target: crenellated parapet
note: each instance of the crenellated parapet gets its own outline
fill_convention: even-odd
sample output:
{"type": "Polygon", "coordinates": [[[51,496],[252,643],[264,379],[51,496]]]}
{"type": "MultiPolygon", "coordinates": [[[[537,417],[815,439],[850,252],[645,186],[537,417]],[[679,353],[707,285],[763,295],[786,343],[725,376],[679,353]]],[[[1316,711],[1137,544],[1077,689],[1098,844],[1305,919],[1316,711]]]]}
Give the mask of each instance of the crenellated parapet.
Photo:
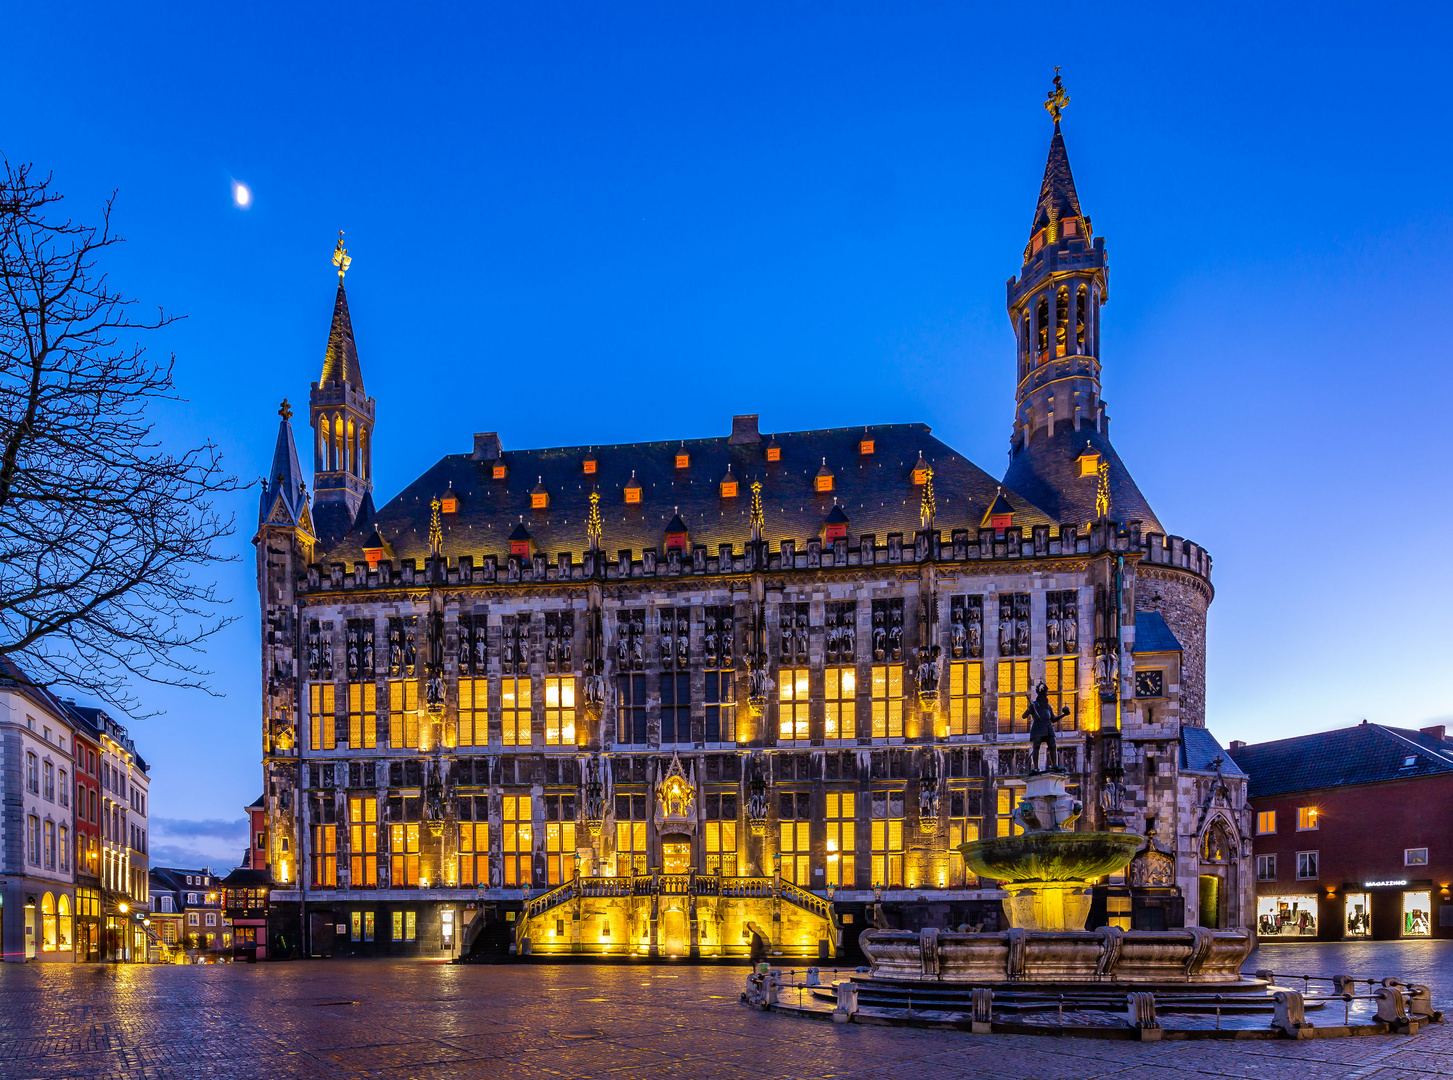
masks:
{"type": "Polygon", "coordinates": [[[766,541],[678,548],[633,550],[543,553],[390,560],[314,563],[297,582],[299,594],[348,590],[418,588],[436,586],[553,584],[727,576],[762,573],[963,565],[1095,557],[1109,553],[1135,557],[1142,564],[1188,572],[1210,588],[1211,556],[1202,546],[1181,537],[1142,531],[1138,520],[1127,523],[1093,522],[1087,530],[1071,525],[952,531],[946,542],[940,530],[919,530],[910,536],[890,532],[881,543],[875,534],[862,534],[854,541],[843,537],[826,544],[814,536],[801,545],[794,539],[780,539],[775,549],[766,541]]]}

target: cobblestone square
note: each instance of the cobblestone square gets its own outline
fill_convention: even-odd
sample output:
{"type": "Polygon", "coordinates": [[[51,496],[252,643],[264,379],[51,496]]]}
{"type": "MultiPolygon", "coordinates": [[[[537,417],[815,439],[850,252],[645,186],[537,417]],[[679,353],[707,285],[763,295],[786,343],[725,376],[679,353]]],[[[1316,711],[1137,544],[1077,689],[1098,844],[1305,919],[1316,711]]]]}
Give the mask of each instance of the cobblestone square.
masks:
{"type": "MultiPolygon", "coordinates": [[[[566,965],[459,966],[405,961],[318,961],[207,966],[4,965],[0,975],[0,1078],[19,1080],[206,1078],[212,1080],[291,1077],[405,1080],[593,1078],[837,1078],[911,1080],[1090,1078],[1141,1080],[1195,1075],[1297,1080],[1307,1077],[1399,1078],[1453,1073],[1453,1024],[1434,1025],[1419,1036],[1290,1041],[1141,1043],[1029,1036],[995,1036],[808,1022],[749,1010],[737,1001],[747,970],[727,967],[566,965]]],[[[1264,946],[1247,965],[1288,973],[1390,976],[1431,984],[1440,1008],[1453,1008],[1453,943],[1429,942],[1264,946]]]]}

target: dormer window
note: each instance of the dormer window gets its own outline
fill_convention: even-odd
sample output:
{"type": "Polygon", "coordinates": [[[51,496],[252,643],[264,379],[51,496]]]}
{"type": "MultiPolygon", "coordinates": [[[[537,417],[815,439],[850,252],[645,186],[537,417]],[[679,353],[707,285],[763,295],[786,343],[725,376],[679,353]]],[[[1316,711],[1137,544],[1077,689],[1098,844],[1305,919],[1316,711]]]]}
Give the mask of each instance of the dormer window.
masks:
{"type": "Polygon", "coordinates": [[[598,460],[592,454],[588,454],[583,461],[582,466],[584,474],[589,475],[594,475],[597,471],[598,460]]]}
{"type": "Polygon", "coordinates": [[[1100,461],[1100,454],[1092,448],[1091,444],[1087,441],[1085,448],[1076,460],[1079,470],[1079,477],[1097,477],[1100,461]]]}
{"type": "Polygon", "coordinates": [[[1013,522],[1014,508],[1000,489],[997,493],[995,499],[986,513],[983,520],[984,525],[1001,534],[1006,530],[1012,527],[1013,522]]]}
{"type": "Polygon", "coordinates": [[[370,569],[376,569],[384,557],[392,557],[392,550],[376,528],[363,545],[363,552],[370,569]]]}
{"type": "Polygon", "coordinates": [[[537,477],[537,486],[531,491],[531,508],[536,510],[547,509],[549,504],[549,496],[548,491],[543,484],[542,477],[537,477]]]}
{"type": "Polygon", "coordinates": [[[875,450],[875,441],[873,437],[865,431],[859,442],[859,453],[863,456],[870,456],[874,454],[875,450]]]}
{"type": "Polygon", "coordinates": [[[738,496],[738,482],[729,467],[727,472],[720,482],[720,494],[722,498],[734,498],[738,496]]]}
{"type": "Polygon", "coordinates": [[[766,461],[773,464],[781,461],[781,448],[774,436],[766,448],[766,461]]]}
{"type": "Polygon", "coordinates": [[[665,536],[665,550],[686,551],[688,542],[688,529],[678,514],[666,525],[665,536]]]}
{"type": "Polygon", "coordinates": [[[632,505],[641,503],[642,499],[642,486],[636,478],[633,470],[632,476],[625,486],[624,491],[624,499],[626,503],[632,505]]]}
{"type": "Polygon", "coordinates": [[[452,514],[458,511],[459,503],[458,496],[453,490],[451,486],[441,498],[440,503],[441,513],[452,514]]]}
{"type": "Polygon", "coordinates": [[[846,539],[849,520],[842,508],[835,503],[824,522],[822,533],[824,543],[829,544],[838,539],[846,539]]]}
{"type": "Polygon", "coordinates": [[[833,491],[833,487],[834,477],[832,472],[827,468],[824,457],[822,466],[817,473],[815,477],[815,490],[819,493],[829,493],[833,491]]]}
{"type": "Polygon", "coordinates": [[[684,443],[682,448],[678,450],[675,456],[675,467],[678,469],[685,469],[689,467],[690,463],[690,455],[684,448],[684,443]]]}
{"type": "Polygon", "coordinates": [[[924,485],[927,481],[930,467],[920,451],[918,459],[912,471],[912,480],[913,484],[920,486],[924,485]]]}
{"type": "Polygon", "coordinates": [[[533,542],[532,537],[521,521],[509,537],[510,552],[511,556],[519,556],[525,558],[531,557],[533,553],[533,542]]]}
{"type": "Polygon", "coordinates": [[[496,480],[502,480],[506,478],[507,474],[507,466],[501,461],[497,461],[492,468],[492,477],[496,480]]]}

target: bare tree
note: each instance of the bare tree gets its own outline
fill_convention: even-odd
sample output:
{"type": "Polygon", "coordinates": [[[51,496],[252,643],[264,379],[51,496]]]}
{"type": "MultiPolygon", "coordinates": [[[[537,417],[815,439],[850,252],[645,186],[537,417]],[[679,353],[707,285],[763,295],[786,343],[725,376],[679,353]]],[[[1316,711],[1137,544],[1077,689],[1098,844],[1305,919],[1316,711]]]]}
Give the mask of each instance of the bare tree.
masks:
{"type": "Polygon", "coordinates": [[[218,554],[218,542],[232,533],[232,521],[215,510],[212,497],[236,489],[211,442],[178,454],[163,450],[148,411],[158,402],[175,399],[172,358],[158,363],[138,339],[176,320],[160,310],[150,319],[135,316],[136,302],[112,290],[98,264],[109,248],[121,241],[110,225],[114,195],[103,205],[100,226],[82,225],[64,216],[50,177],[36,179],[31,166],[4,163],[0,176],[0,660],[11,659],[37,684],[73,686],[135,715],[135,680],[208,689],[200,659],[205,641],[233,618],[220,613],[211,569],[229,557],[218,554]]]}

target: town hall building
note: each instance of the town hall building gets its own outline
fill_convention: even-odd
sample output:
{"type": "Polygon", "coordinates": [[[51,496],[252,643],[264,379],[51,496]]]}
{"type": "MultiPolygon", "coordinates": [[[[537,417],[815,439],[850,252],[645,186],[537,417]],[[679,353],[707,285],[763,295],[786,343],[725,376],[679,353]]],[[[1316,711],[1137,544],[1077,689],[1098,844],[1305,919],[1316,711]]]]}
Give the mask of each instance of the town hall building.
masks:
{"type": "Polygon", "coordinates": [[[850,953],[863,925],[1005,927],[1002,889],[966,871],[958,845],[1018,829],[1011,815],[1034,765],[1063,768],[1084,808],[1078,828],[1126,830],[1146,838],[1125,874],[1097,883],[1089,925],[1244,927],[1255,917],[1246,778],[1205,728],[1206,613],[1213,596],[1210,554],[1163,525],[1114,448],[1101,382],[1100,326],[1109,286],[1107,247],[1081,208],[1060,127],[1061,91],[1048,101],[1055,129],[1028,239],[1006,297],[1017,379],[1007,472],[991,475],[915,422],[767,434],[755,415],[723,417],[719,435],[651,443],[519,449],[495,431],[475,435],[385,502],[375,499],[372,458],[404,438],[402,409],[368,396],[342,278],[350,260],[339,240],[337,293],[321,373],[309,394],[307,450],[299,458],[285,401],[255,538],[262,623],[262,727],[267,849],[252,864],[271,873],[270,953],[455,955],[479,941],[536,953],[831,956],[850,953]],[[1058,720],[1053,761],[1031,761],[1027,707],[1042,682],[1058,720]]]}

